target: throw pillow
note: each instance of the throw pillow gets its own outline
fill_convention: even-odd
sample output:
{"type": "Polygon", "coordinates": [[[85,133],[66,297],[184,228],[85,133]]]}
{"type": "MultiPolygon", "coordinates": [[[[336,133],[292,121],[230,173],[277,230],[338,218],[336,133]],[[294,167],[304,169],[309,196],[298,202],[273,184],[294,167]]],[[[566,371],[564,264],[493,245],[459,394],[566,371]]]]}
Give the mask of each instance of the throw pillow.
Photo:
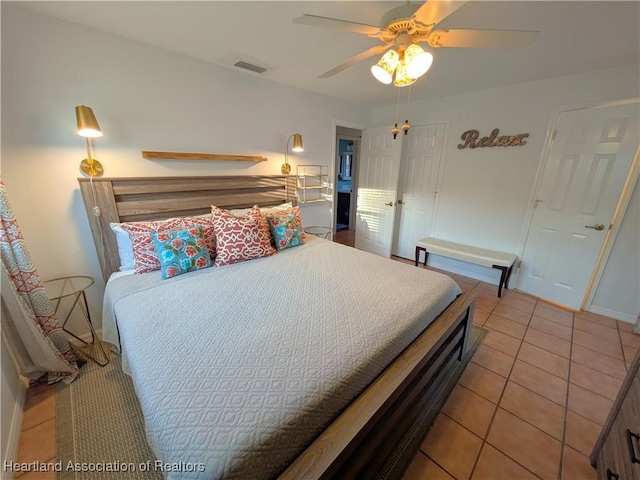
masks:
{"type": "Polygon", "coordinates": [[[173,231],[153,232],[151,234],[156,250],[161,269],[162,278],[167,279],[188,272],[211,266],[210,254],[207,248],[201,227],[193,227],[173,231]]]}
{"type": "Polygon", "coordinates": [[[271,237],[266,220],[257,206],[252,207],[243,217],[236,217],[226,210],[212,206],[212,219],[216,242],[216,249],[215,266],[221,266],[271,255],[277,253],[271,244],[271,237]]]}

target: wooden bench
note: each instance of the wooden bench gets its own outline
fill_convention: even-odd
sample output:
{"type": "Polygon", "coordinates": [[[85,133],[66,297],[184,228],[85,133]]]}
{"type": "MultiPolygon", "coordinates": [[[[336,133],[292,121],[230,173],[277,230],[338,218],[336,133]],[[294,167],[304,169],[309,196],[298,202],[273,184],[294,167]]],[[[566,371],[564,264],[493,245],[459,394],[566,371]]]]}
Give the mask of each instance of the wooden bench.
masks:
{"type": "Polygon", "coordinates": [[[487,267],[495,268],[501,270],[501,276],[498,288],[498,297],[502,296],[502,288],[508,289],[508,284],[517,256],[514,254],[501,252],[452,242],[430,237],[419,240],[416,244],[415,255],[415,266],[418,266],[421,251],[425,251],[424,265],[427,266],[427,258],[430,253],[487,267]]]}

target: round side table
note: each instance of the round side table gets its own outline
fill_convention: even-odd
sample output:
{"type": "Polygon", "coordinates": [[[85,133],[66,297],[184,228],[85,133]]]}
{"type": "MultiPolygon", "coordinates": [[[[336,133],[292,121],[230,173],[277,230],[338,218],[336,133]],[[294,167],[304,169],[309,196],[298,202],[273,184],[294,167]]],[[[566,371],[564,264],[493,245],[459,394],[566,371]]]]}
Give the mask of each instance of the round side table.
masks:
{"type": "Polygon", "coordinates": [[[326,239],[329,239],[333,231],[333,229],[329,227],[323,226],[310,226],[305,228],[305,233],[309,234],[326,239]]]}
{"type": "Polygon", "coordinates": [[[94,284],[94,279],[88,276],[67,276],[53,279],[43,282],[44,287],[50,300],[54,302],[56,315],[63,299],[70,298],[72,303],[65,318],[62,322],[62,329],[69,334],[84,345],[72,345],[100,366],[104,366],[108,364],[110,360],[108,352],[98,337],[93,326],[89,310],[85,291],[94,284]],[[75,309],[80,309],[82,316],[89,327],[91,334],[91,341],[87,342],[65,327],[75,309]],[[98,360],[89,352],[90,347],[96,345],[102,355],[103,360],[98,360]]]}

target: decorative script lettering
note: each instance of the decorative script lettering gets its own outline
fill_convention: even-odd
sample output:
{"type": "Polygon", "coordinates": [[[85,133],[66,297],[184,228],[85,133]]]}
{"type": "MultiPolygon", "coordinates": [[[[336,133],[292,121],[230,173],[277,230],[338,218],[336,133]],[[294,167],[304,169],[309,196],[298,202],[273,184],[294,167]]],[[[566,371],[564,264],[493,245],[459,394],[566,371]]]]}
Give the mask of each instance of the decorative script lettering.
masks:
{"type": "Polygon", "coordinates": [[[487,136],[479,138],[479,130],[468,130],[461,135],[461,140],[465,143],[458,144],[457,148],[460,149],[469,148],[474,149],[480,147],[493,147],[500,146],[504,147],[513,146],[524,146],[527,142],[525,138],[529,137],[528,133],[517,134],[512,136],[499,136],[499,129],[497,128],[492,130],[491,134],[487,138],[487,136]]]}

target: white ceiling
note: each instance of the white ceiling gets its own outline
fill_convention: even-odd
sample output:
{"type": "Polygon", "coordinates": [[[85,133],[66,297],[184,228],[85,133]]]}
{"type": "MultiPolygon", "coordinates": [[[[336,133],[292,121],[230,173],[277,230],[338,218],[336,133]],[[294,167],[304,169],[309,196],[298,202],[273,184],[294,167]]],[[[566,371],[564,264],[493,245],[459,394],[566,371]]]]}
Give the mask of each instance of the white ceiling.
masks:
{"type": "MultiPolygon", "coordinates": [[[[248,73],[281,83],[342,99],[370,105],[397,102],[398,88],[377,83],[368,70],[378,60],[376,56],[330,78],[320,79],[318,75],[347,59],[377,44],[378,40],[352,33],[294,24],[292,19],[305,13],[376,25],[385,12],[406,2],[367,1],[79,1],[75,2],[21,2],[20,6],[65,20],[109,32],[240,71],[232,65],[239,59],[267,67],[268,71],[262,74],[248,73]]],[[[461,28],[535,30],[541,32],[536,42],[526,50],[506,50],[442,48],[433,50],[434,62],[431,70],[411,87],[411,99],[436,97],[640,62],[640,2],[600,1],[486,1],[472,0],[441,22],[437,28],[461,28]]]]}

